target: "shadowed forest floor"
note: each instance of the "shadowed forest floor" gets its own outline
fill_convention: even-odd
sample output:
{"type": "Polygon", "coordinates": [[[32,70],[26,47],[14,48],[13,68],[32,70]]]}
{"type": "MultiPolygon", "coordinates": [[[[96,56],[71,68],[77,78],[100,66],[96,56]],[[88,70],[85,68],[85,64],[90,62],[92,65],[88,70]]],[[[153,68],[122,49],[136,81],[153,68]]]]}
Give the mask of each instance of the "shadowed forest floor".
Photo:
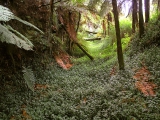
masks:
{"type": "MultiPolygon", "coordinates": [[[[160,56],[156,53],[159,53],[160,51],[159,47],[155,47],[146,50],[142,53],[135,54],[133,53],[126,53],[124,57],[125,59],[125,71],[118,71],[118,67],[116,63],[116,57],[109,60],[103,59],[79,63],[75,63],[73,67],[69,71],[64,70],[57,65],[52,66],[51,64],[48,65],[48,69],[44,69],[37,64],[35,64],[35,69],[33,70],[35,77],[35,83],[34,92],[27,88],[24,83],[24,80],[17,74],[13,81],[3,81],[0,90],[0,120],[26,120],[30,119],[35,120],[107,120],[105,119],[112,120],[118,119],[121,120],[141,120],[139,119],[148,120],[158,120],[160,117],[160,110],[158,106],[160,106],[159,91],[158,87],[155,87],[157,89],[153,89],[154,95],[144,94],[143,90],[138,90],[136,87],[136,79],[134,78],[140,75],[135,73],[145,65],[147,67],[146,70],[148,70],[150,75],[147,81],[152,82],[157,86],[159,86],[160,82],[160,61],[159,63],[160,56]],[[132,56],[128,56],[132,54],[132,56]]],[[[141,77],[147,77],[142,75],[141,77]]]]}
{"type": "MultiPolygon", "coordinates": [[[[152,3],[149,8],[149,1],[145,0],[145,24],[141,23],[143,16],[141,9],[142,7],[141,2],[122,0],[116,5],[116,0],[112,0],[112,6],[108,0],[101,1],[91,0],[87,1],[83,0],[72,0],[68,1],[56,0],[41,0],[43,1],[31,0],[20,1],[16,0],[2,0],[0,7],[1,20],[0,27],[0,104],[0,120],[160,120],[160,53],[160,17],[158,8],[160,8],[159,1],[152,3]],[[123,53],[125,66],[125,70],[120,71],[118,65],[117,54],[121,49],[121,45],[123,53]],[[154,11],[150,11],[150,19],[147,23],[146,18],[153,3],[154,7],[154,11]],[[128,10],[127,16],[123,16],[123,4],[128,10]],[[145,29],[142,35],[141,28],[145,29]],[[114,8],[118,5],[118,11],[114,8]],[[130,12],[135,13],[131,17],[130,12]],[[33,23],[36,27],[26,21],[33,23]],[[10,19],[15,19],[16,21],[13,20],[9,22],[10,19]],[[139,13],[138,21],[136,18],[139,13]],[[130,2],[130,8],[128,3],[126,2],[130,2]],[[120,13],[118,17],[117,11],[120,13]],[[37,31],[32,30],[33,27],[37,31]],[[23,22],[24,27],[20,22],[23,22]],[[139,7],[138,11],[135,9],[139,7]],[[19,19],[22,18],[27,21],[19,19]]],[[[118,58],[123,58],[121,54],[118,58]]],[[[123,65],[120,61],[119,65],[123,65]]]]}

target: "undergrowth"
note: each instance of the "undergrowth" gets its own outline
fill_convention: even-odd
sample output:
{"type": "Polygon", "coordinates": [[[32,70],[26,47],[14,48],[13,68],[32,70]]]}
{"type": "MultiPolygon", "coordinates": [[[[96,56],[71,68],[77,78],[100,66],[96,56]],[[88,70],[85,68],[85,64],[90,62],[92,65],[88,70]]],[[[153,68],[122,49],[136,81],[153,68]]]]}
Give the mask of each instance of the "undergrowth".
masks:
{"type": "MultiPolygon", "coordinates": [[[[83,58],[83,62],[75,61],[75,65],[68,71],[64,70],[57,65],[53,60],[53,58],[48,58],[41,61],[34,60],[32,64],[33,69],[32,70],[28,68],[24,70],[24,75],[27,81],[32,78],[34,73],[34,80],[35,86],[40,86],[35,89],[33,93],[25,84],[23,79],[21,75],[19,75],[23,73],[17,73],[14,79],[14,82],[2,80],[5,84],[1,85],[0,92],[1,99],[0,100],[0,119],[5,120],[11,119],[12,120],[28,119],[37,120],[159,120],[160,116],[160,108],[159,110],[160,102],[160,94],[159,86],[156,90],[156,96],[146,96],[136,89],[135,85],[135,81],[133,78],[135,71],[142,67],[142,62],[151,73],[151,77],[150,81],[155,83],[158,87],[160,84],[160,61],[159,63],[160,55],[160,47],[156,44],[152,44],[152,46],[144,48],[140,43],[140,39],[138,37],[134,37],[131,42],[131,46],[127,49],[128,51],[124,54],[125,64],[125,71],[118,71],[116,56],[111,59],[106,56],[102,59],[97,59],[94,61],[89,61],[83,58]],[[31,74],[28,78],[26,73],[31,74]],[[44,65],[45,62],[48,65],[44,65]]],[[[115,56],[116,51],[116,46],[117,45],[113,44],[112,49],[105,46],[104,53],[109,56],[115,56]],[[113,53],[110,55],[108,50],[113,53]]],[[[127,47],[130,38],[126,33],[126,37],[122,39],[122,42],[125,47],[127,47]]],[[[4,78],[0,76],[1,79],[6,79],[4,78]]],[[[126,49],[123,47],[124,51],[126,49]]]]}
{"type": "MultiPolygon", "coordinates": [[[[158,85],[160,84],[159,80],[160,74],[159,73],[160,61],[159,63],[160,56],[156,53],[160,53],[160,49],[158,47],[154,47],[150,49],[129,58],[125,55],[126,64],[125,71],[119,71],[115,68],[115,74],[110,75],[114,65],[115,61],[112,60],[112,63],[107,62],[107,59],[104,59],[78,64],[72,67],[69,71],[63,70],[57,65],[51,66],[46,70],[41,67],[38,63],[35,63],[37,67],[34,68],[34,74],[36,78],[36,84],[42,85],[46,85],[47,87],[42,89],[38,89],[33,92],[25,87],[14,87],[14,85],[6,84],[5,89],[0,92],[1,97],[0,102],[0,118],[4,120],[10,119],[14,120],[19,119],[48,120],[107,120],[126,120],[130,119],[137,120],[146,120],[150,119],[158,120],[160,117],[160,111],[158,106],[160,105],[159,94],[158,88],[155,97],[147,97],[142,94],[135,88],[134,83],[135,82],[132,77],[134,74],[134,69],[138,69],[141,65],[141,61],[145,61],[146,65],[151,72],[153,77],[152,80],[158,85]]],[[[22,81],[21,79],[16,81],[22,81]]]]}

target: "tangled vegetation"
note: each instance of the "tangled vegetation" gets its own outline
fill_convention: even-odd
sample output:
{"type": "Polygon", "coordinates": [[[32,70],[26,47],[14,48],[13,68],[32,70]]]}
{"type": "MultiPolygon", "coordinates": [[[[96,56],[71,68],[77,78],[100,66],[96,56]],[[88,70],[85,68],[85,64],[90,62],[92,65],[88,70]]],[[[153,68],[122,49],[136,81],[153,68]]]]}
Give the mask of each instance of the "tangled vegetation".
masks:
{"type": "MultiPolygon", "coordinates": [[[[136,89],[135,85],[135,81],[133,78],[136,70],[142,67],[143,60],[151,74],[150,81],[154,82],[158,86],[160,83],[160,64],[159,60],[160,58],[159,54],[160,50],[158,46],[153,44],[151,47],[145,49],[141,52],[133,51],[135,46],[127,48],[128,50],[125,55],[125,71],[118,71],[114,57],[106,62],[106,58],[100,59],[90,62],[91,61],[85,62],[83,61],[74,65],[71,69],[67,71],[62,69],[58,65],[48,66],[46,70],[38,63],[35,60],[34,64],[34,68],[35,84],[34,91],[28,90],[28,86],[24,86],[24,82],[22,78],[17,73],[17,77],[14,78],[13,83],[3,80],[3,85],[1,85],[1,100],[0,104],[1,108],[0,114],[0,118],[7,119],[51,119],[59,120],[63,119],[70,120],[82,120],[86,119],[91,120],[91,119],[96,120],[111,119],[109,120],[121,119],[125,120],[130,119],[138,120],[142,119],[145,120],[152,119],[157,120],[160,118],[159,111],[160,100],[159,99],[159,89],[156,89],[156,96],[152,97],[146,96],[136,89]],[[133,55],[129,54],[130,52],[134,53],[133,55]]],[[[52,59],[48,60],[48,64],[52,64],[52,59]]],[[[28,76],[32,76],[32,72],[28,72],[28,76]]],[[[135,42],[138,39],[135,39],[131,42],[135,42]]]]}
{"type": "MultiPolygon", "coordinates": [[[[159,31],[160,25],[159,14],[155,12],[155,14],[145,26],[145,31],[142,37],[139,37],[139,32],[132,33],[132,23],[130,18],[120,19],[120,34],[124,56],[125,70],[118,70],[116,38],[116,34],[113,21],[109,21],[110,25],[108,29],[104,24],[100,26],[99,22],[105,23],[106,21],[100,17],[106,9],[104,4],[99,1],[93,0],[86,9],[82,4],[86,0],[73,0],[68,4],[55,4],[58,9],[57,14],[53,12],[54,16],[52,30],[47,28],[49,21],[41,25],[41,22],[49,16],[48,14],[43,14],[43,18],[39,20],[38,12],[35,12],[35,20],[40,28],[33,27],[42,32],[39,28],[46,30],[45,35],[41,35],[30,28],[26,28],[25,36],[21,36],[18,31],[24,27],[20,25],[17,31],[10,33],[9,28],[4,25],[4,23],[0,23],[0,27],[6,30],[9,34],[0,33],[0,80],[0,120],[84,120],[159,120],[160,116],[160,98],[160,62],[159,31]],[[18,38],[18,40],[28,40],[34,51],[25,51],[18,48],[17,49],[18,43],[14,42],[15,47],[7,43],[1,43],[4,40],[1,35],[6,36],[11,36],[10,39],[4,39],[11,41],[13,36],[21,37],[25,39],[18,38]],[[82,25],[77,28],[77,35],[73,26],[75,21],[82,25]],[[99,13],[92,9],[99,5],[103,6],[99,13]],[[97,14],[101,14],[99,16],[84,10],[88,9],[97,14]],[[80,12],[84,13],[78,21],[77,15],[80,18],[80,12]],[[74,6],[67,7],[71,4],[74,6]],[[59,8],[60,7],[65,7],[65,9],[59,8]],[[80,9],[81,5],[83,9],[80,9]]],[[[26,18],[33,22],[33,20],[28,15],[26,18]]],[[[17,29],[13,20],[11,25],[17,29]]],[[[47,13],[41,8],[40,8],[42,13],[47,13]]],[[[32,26],[32,24],[27,22],[22,22],[32,26]]],[[[111,5],[108,1],[103,2],[111,5]]],[[[37,3],[34,5],[38,5],[41,3],[37,3]]]]}

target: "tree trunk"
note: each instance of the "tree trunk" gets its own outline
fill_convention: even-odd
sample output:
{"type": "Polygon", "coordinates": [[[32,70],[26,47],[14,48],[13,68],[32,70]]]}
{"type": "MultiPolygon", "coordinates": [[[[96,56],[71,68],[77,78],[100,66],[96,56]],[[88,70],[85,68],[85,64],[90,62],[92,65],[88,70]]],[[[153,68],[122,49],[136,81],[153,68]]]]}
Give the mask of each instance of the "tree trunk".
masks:
{"type": "MultiPolygon", "coordinates": [[[[64,9],[61,7],[60,6],[57,10],[57,12],[59,16],[59,18],[58,18],[61,23],[63,28],[66,32],[68,35],[70,40],[69,47],[71,48],[72,45],[75,44],[92,60],[93,60],[93,57],[87,53],[87,52],[78,42],[76,28],[75,30],[76,22],[75,15],[76,15],[73,11],[64,9]]],[[[79,19],[80,21],[80,17],[79,15],[79,19]]]]}
{"type": "Polygon", "coordinates": [[[50,0],[50,9],[49,13],[50,11],[49,16],[48,30],[48,41],[50,44],[50,54],[52,54],[52,43],[51,45],[52,41],[51,43],[52,39],[52,27],[51,27],[53,23],[53,6],[54,0],[50,0]]]}
{"type": "Polygon", "coordinates": [[[137,10],[137,0],[132,0],[132,32],[135,33],[136,29],[136,24],[138,23],[137,10]]]}
{"type": "Polygon", "coordinates": [[[110,11],[107,15],[107,19],[108,27],[108,36],[110,33],[110,24],[112,21],[112,15],[110,11]]]}
{"type": "Polygon", "coordinates": [[[139,0],[139,37],[141,38],[144,33],[144,24],[143,13],[142,4],[142,0],[139,0]]]}
{"type": "Polygon", "coordinates": [[[90,41],[101,40],[101,38],[99,37],[95,38],[86,38],[83,40],[90,41]]]}
{"type": "Polygon", "coordinates": [[[145,7],[145,23],[148,23],[150,16],[150,0],[146,0],[144,1],[145,7]]]}
{"type": "Polygon", "coordinates": [[[157,10],[159,13],[160,9],[160,0],[158,0],[157,10]]]}
{"type": "Polygon", "coordinates": [[[92,60],[94,60],[94,58],[88,53],[87,52],[79,43],[75,43],[87,56],[92,60]]]}
{"type": "Polygon", "coordinates": [[[79,13],[78,20],[77,27],[76,30],[76,34],[78,31],[81,19],[81,13],[79,11],[78,15],[79,13]]]}
{"type": "Polygon", "coordinates": [[[117,6],[117,0],[112,0],[113,11],[114,15],[115,23],[116,34],[117,40],[117,54],[118,58],[119,68],[120,70],[124,70],[124,62],[122,49],[121,40],[120,33],[119,20],[117,6]]]}

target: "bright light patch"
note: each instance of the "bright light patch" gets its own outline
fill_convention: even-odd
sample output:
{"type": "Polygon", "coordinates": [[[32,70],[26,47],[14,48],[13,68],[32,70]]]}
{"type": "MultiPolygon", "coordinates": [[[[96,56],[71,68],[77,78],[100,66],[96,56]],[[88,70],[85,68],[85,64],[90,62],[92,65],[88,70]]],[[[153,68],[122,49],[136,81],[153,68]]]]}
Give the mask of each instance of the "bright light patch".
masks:
{"type": "MultiPolygon", "coordinates": [[[[132,1],[130,0],[126,1],[122,4],[122,13],[126,18],[128,15],[131,11],[129,10],[132,10],[132,1]]],[[[150,0],[150,11],[154,10],[153,9],[152,1],[154,0],[150,0]]],[[[144,1],[145,0],[142,0],[143,8],[143,14],[145,12],[144,1]]],[[[122,0],[120,0],[118,3],[118,4],[122,2],[122,0]]]]}
{"type": "Polygon", "coordinates": [[[130,11],[130,9],[132,6],[132,2],[131,1],[127,1],[123,3],[122,6],[122,13],[123,13],[125,17],[127,17],[130,11]]]}

